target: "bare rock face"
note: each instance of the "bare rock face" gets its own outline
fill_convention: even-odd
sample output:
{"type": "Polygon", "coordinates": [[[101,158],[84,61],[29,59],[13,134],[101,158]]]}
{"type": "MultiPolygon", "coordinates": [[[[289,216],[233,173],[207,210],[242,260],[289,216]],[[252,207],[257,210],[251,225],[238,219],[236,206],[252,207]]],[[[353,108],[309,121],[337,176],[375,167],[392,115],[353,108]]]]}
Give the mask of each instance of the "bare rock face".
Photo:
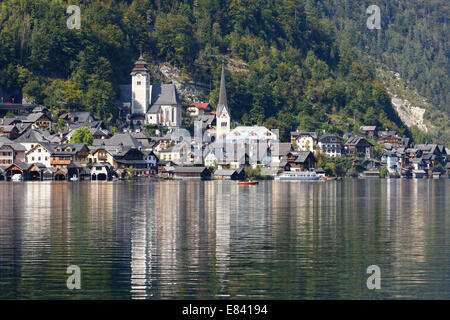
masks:
{"type": "Polygon", "coordinates": [[[409,127],[417,126],[421,131],[428,132],[428,128],[424,122],[424,116],[426,109],[414,106],[407,100],[398,98],[394,96],[391,101],[399,116],[408,128],[409,127]]]}
{"type": "Polygon", "coordinates": [[[194,82],[189,79],[185,79],[181,74],[181,72],[178,68],[174,67],[167,63],[160,65],[158,72],[164,82],[174,84],[177,90],[181,97],[188,101],[197,102],[204,102],[199,100],[201,95],[209,94],[209,87],[207,88],[205,84],[197,83],[194,82]]]}

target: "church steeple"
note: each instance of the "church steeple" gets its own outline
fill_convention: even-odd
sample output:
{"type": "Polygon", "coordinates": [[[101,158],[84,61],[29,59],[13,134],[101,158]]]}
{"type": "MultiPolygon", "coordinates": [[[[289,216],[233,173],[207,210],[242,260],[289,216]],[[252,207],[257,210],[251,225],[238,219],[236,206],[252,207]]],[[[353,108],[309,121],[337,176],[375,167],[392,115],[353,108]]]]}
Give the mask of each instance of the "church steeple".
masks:
{"type": "Polygon", "coordinates": [[[227,101],[227,97],[225,79],[225,75],[224,66],[222,66],[221,80],[220,84],[220,88],[219,99],[217,109],[217,115],[219,115],[223,112],[222,111],[224,107],[226,111],[229,115],[229,111],[227,101]]]}
{"type": "Polygon", "coordinates": [[[222,66],[221,80],[220,87],[219,99],[216,112],[216,135],[219,140],[224,138],[230,131],[231,116],[229,110],[227,102],[226,86],[225,81],[225,73],[224,66],[222,66]]]}

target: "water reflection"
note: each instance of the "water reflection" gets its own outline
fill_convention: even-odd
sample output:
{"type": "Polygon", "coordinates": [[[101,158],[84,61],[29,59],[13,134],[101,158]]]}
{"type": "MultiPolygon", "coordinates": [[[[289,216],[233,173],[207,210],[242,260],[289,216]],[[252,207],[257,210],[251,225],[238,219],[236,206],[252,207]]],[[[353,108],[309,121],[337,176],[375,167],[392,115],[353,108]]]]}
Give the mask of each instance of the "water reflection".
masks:
{"type": "Polygon", "coordinates": [[[114,299],[255,298],[267,299],[352,298],[450,298],[449,259],[450,248],[449,223],[447,218],[450,181],[416,180],[351,180],[342,182],[316,183],[264,182],[256,186],[239,186],[234,182],[220,181],[198,182],[171,181],[144,183],[103,182],[81,183],[51,182],[29,183],[0,183],[0,298],[114,299]],[[72,292],[66,288],[66,268],[72,264],[80,266],[82,273],[82,290],[72,292]],[[366,268],[374,263],[382,270],[382,290],[368,291],[366,268]]]}

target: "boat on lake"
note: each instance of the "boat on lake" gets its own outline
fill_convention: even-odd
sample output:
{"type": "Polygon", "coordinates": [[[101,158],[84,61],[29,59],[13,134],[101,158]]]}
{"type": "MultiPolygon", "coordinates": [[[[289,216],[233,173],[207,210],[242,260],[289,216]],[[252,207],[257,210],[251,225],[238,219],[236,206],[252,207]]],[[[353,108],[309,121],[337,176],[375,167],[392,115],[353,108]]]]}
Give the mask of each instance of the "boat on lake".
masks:
{"type": "Polygon", "coordinates": [[[237,183],[239,184],[237,185],[255,185],[259,183],[256,181],[242,181],[237,183]]]}
{"type": "Polygon", "coordinates": [[[287,171],[282,173],[275,177],[275,180],[284,181],[316,181],[320,180],[320,177],[316,172],[312,171],[287,171]]]}

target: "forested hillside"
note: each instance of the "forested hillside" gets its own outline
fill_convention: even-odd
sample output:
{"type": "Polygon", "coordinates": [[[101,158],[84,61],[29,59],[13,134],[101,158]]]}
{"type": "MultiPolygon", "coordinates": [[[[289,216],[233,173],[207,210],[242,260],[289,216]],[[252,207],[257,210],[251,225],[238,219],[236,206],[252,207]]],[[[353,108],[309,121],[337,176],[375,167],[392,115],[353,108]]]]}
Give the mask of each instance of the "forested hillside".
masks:
{"type": "MultiPolygon", "coordinates": [[[[393,109],[385,87],[375,80],[374,68],[358,60],[358,52],[346,41],[337,36],[333,22],[323,15],[325,8],[318,7],[314,0],[198,0],[70,1],[70,4],[79,4],[81,8],[81,30],[69,30],[66,25],[68,3],[64,1],[22,0],[5,0],[0,15],[0,86],[12,93],[18,87],[26,97],[49,106],[55,111],[65,109],[85,109],[93,111],[107,121],[115,119],[115,102],[118,84],[130,82],[129,72],[141,49],[148,61],[166,61],[177,66],[196,81],[209,82],[212,74],[213,83],[212,102],[217,100],[220,65],[231,58],[243,61],[247,67],[227,73],[229,102],[233,119],[245,124],[264,124],[271,128],[280,128],[285,134],[294,129],[321,130],[342,134],[347,130],[354,131],[362,124],[377,125],[410,134],[393,109]]],[[[361,26],[361,32],[365,32],[365,21],[361,26]]]]}
{"type": "Polygon", "coordinates": [[[399,74],[402,84],[395,81],[395,86],[390,86],[393,82],[386,83],[389,87],[390,91],[396,94],[403,94],[402,98],[407,99],[419,107],[423,106],[424,102],[422,98],[418,100],[415,91],[427,100],[425,118],[431,129],[426,136],[414,129],[416,140],[425,141],[431,139],[435,141],[445,142],[450,140],[450,60],[450,34],[449,29],[450,1],[446,0],[381,0],[377,1],[363,0],[317,0],[317,5],[333,23],[339,31],[338,36],[343,39],[348,39],[352,45],[360,50],[362,60],[371,62],[382,72],[389,70],[399,74]],[[381,30],[369,30],[366,26],[366,21],[369,16],[366,12],[366,8],[374,3],[381,8],[381,30]]]}
{"type": "Polygon", "coordinates": [[[318,4],[329,18],[333,20],[340,31],[341,36],[350,39],[351,43],[385,64],[394,71],[400,73],[401,77],[406,79],[422,95],[430,99],[433,104],[440,106],[443,111],[450,113],[450,46],[450,31],[449,26],[450,4],[449,0],[379,0],[375,1],[367,0],[317,0],[318,4]],[[374,3],[381,8],[381,30],[370,30],[365,27],[367,18],[366,8],[374,3]]]}

